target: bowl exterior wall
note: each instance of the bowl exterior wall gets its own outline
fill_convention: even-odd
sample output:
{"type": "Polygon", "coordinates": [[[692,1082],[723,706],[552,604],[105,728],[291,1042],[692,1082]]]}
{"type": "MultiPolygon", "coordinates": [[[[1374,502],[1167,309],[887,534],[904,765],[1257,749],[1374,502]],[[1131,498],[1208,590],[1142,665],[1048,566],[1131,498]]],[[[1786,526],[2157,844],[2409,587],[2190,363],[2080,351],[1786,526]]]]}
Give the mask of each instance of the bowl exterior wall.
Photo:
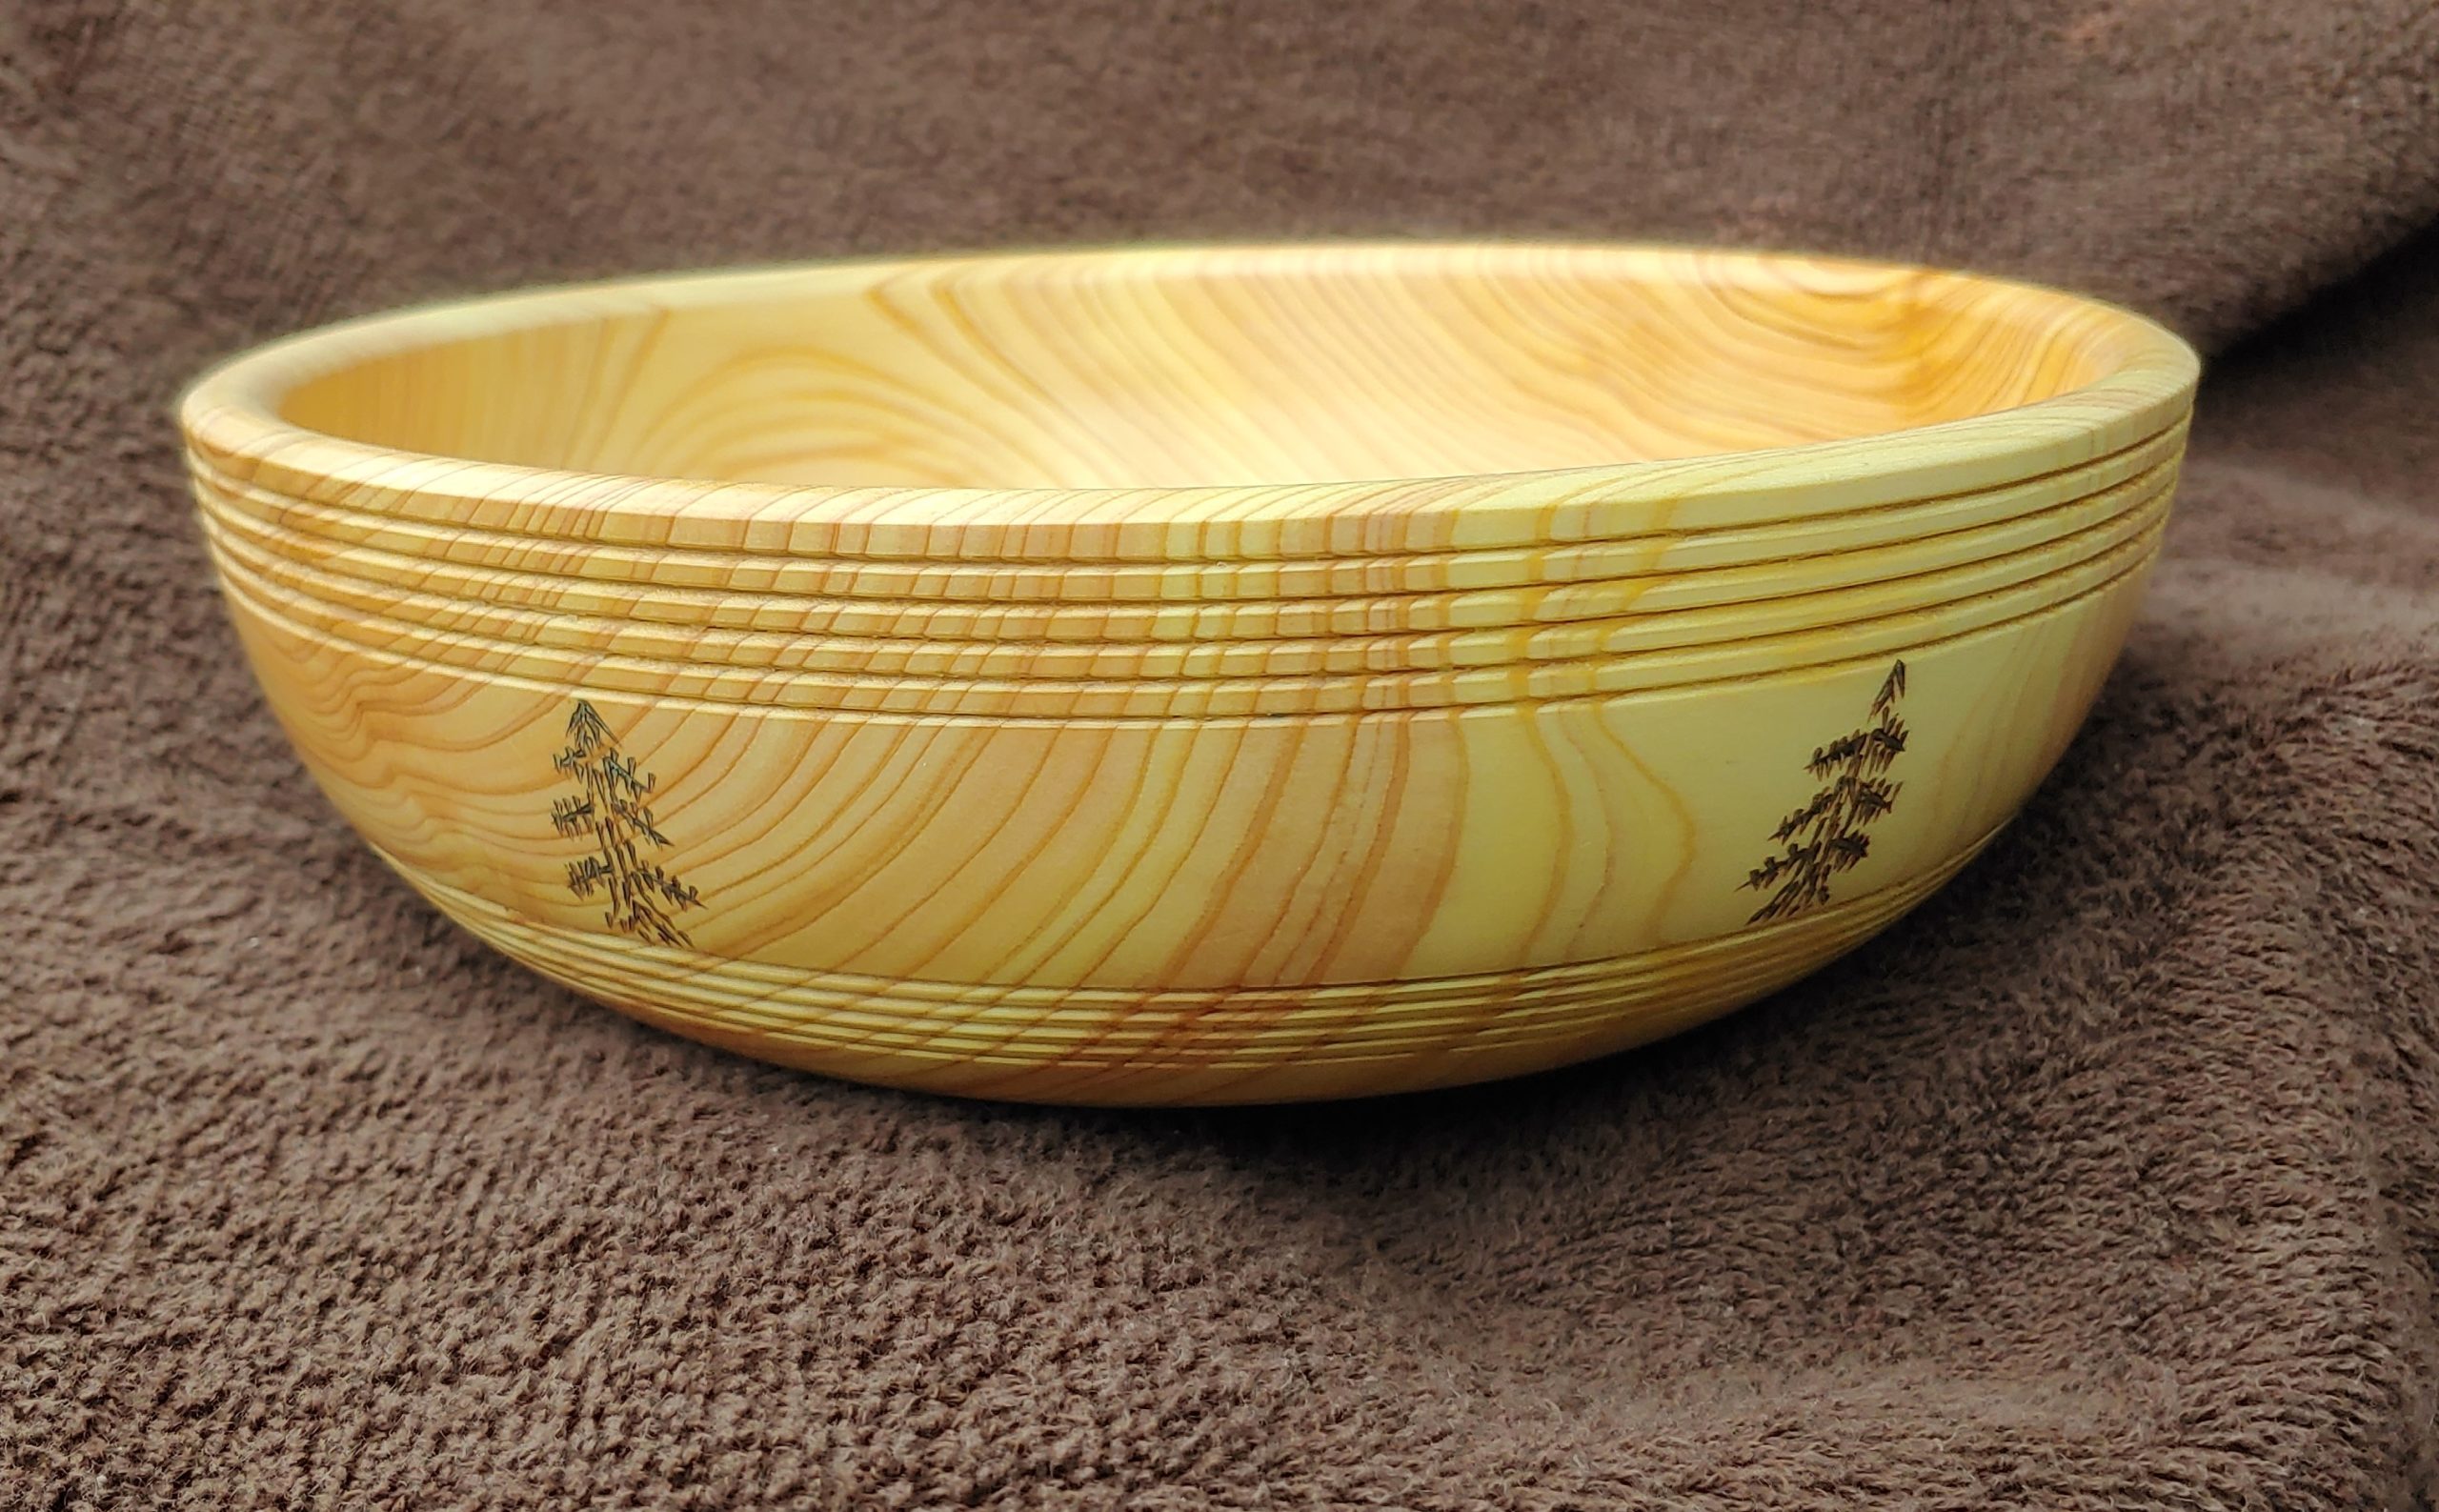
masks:
{"type": "Polygon", "coordinates": [[[766,1058],[860,1079],[992,1097],[1105,1102],[1222,1101],[1355,1095],[1469,1081],[1558,1064],[1671,1033],[1781,987],[1867,937],[1944,880],[2019,808],[2074,734],[2123,642],[2158,541],[2154,530],[2077,580],[2067,595],[1990,623],[1968,604],[1910,617],[1860,655],[1832,630],[1778,644],[1779,667],[1603,696],[1282,716],[932,716],[787,706],[776,673],[766,698],[674,675],[658,693],[490,653],[452,659],[331,635],[223,553],[230,609],[270,703],[330,798],[383,857],[445,912],[514,958],[644,1020],[766,1058]]]}

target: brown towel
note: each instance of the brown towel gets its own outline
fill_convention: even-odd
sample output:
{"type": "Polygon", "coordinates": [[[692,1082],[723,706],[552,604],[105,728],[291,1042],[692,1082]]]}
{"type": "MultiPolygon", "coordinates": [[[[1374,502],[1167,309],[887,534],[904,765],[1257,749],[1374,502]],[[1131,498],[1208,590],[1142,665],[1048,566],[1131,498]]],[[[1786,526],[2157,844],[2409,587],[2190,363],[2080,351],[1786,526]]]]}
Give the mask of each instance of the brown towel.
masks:
{"type": "Polygon", "coordinates": [[[0,9],[0,1502],[11,1507],[1482,1506],[2368,1507],[2439,1499],[2439,41],[2429,0],[1764,0],[861,6],[636,0],[17,0],[0,9]],[[2168,561],[2090,727],[2016,828],[1949,890],[1872,948],[1770,1003],[1669,1045],[1524,1083],[1384,1104],[1213,1115],[1077,1114],[952,1104],[779,1073],[639,1029],[509,967],[437,920],[359,848],[287,752],[220,621],[171,447],[170,396],[211,355],[334,314],[537,278],[886,248],[1333,232],[1587,232],[1856,251],[2039,274],[2157,311],[2219,353],[2168,561]]]}

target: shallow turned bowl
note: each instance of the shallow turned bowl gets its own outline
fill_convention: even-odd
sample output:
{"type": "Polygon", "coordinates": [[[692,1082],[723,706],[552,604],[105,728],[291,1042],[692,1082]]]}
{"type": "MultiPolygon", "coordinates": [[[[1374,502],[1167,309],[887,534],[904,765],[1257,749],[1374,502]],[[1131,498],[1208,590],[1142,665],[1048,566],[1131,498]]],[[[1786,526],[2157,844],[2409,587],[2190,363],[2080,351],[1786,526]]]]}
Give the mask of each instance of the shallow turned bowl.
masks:
{"type": "Polygon", "coordinates": [[[1885,926],[1953,874],[2019,808],[2076,729],[2126,635],[2168,508],[2197,366],[2185,345],[2143,318],[2065,293],[1950,273],[1814,259],[1625,247],[1396,245],[1167,249],[846,263],[571,288],[376,317],[276,344],[207,375],[181,411],[202,520],[235,624],[271,704],[329,796],[378,853],[439,908],[514,958],[649,1022],[770,1059],[870,1081],[1003,1098],[1144,1103],[1311,1099],[1451,1084],[1556,1065],[1677,1031],[1790,982],[1885,926]]]}

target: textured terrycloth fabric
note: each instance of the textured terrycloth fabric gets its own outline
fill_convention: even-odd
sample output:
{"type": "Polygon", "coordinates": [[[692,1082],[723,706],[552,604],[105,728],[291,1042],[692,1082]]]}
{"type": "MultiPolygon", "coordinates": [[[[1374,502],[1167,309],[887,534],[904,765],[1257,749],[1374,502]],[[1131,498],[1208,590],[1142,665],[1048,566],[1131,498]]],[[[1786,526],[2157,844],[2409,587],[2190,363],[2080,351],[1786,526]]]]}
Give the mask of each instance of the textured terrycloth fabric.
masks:
{"type": "Polygon", "coordinates": [[[2439,240],[2415,230],[2439,216],[2439,14],[2424,0],[1880,3],[834,6],[409,0],[377,6],[19,0],[0,9],[0,1503],[10,1507],[621,1505],[2366,1507],[2439,1498],[2439,240]],[[167,415],[174,387],[212,354],[338,313],[534,278],[869,249],[1360,230],[1660,235],[1867,252],[2038,273],[2158,311],[2220,353],[2168,554],[2125,661],[2059,774],[1982,862],[1875,946],[1770,1003],[1663,1047],[1524,1083],[1376,1105],[1186,1116],[1010,1110],[875,1092],[767,1069],[643,1030],[525,976],[441,923],[363,851],[302,776],[242,669],[189,521],[167,415]]]}

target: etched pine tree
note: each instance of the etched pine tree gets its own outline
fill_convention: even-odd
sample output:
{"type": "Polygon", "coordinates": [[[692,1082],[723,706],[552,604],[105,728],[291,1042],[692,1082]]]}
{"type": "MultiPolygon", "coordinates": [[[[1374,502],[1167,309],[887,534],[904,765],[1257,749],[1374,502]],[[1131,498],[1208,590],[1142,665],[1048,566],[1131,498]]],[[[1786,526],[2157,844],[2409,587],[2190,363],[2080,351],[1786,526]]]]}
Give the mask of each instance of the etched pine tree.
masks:
{"type": "Polygon", "coordinates": [[[1749,917],[1754,924],[1787,917],[1829,900],[1831,877],[1861,863],[1869,855],[1869,827],[1892,810],[1901,786],[1886,777],[1890,766],[1905,750],[1907,731],[1897,706],[1905,690],[1905,665],[1895,661],[1870,706],[1871,723],[1815,750],[1806,770],[1823,785],[1806,803],[1787,814],[1772,836],[1783,849],[1750,872],[1743,887],[1771,895],[1749,917]]]}
{"type": "Polygon", "coordinates": [[[657,827],[649,804],[655,779],[621,754],[615,737],[590,701],[579,700],[568,721],[568,745],[554,756],[554,769],[579,785],[580,794],[554,801],[552,819],[560,836],[591,837],[595,853],[567,866],[567,887],[579,899],[605,897],[605,920],[612,928],[661,945],[691,946],[691,940],[671,916],[699,903],[697,891],[644,857],[642,846],[666,847],[670,842],[657,827]]]}

